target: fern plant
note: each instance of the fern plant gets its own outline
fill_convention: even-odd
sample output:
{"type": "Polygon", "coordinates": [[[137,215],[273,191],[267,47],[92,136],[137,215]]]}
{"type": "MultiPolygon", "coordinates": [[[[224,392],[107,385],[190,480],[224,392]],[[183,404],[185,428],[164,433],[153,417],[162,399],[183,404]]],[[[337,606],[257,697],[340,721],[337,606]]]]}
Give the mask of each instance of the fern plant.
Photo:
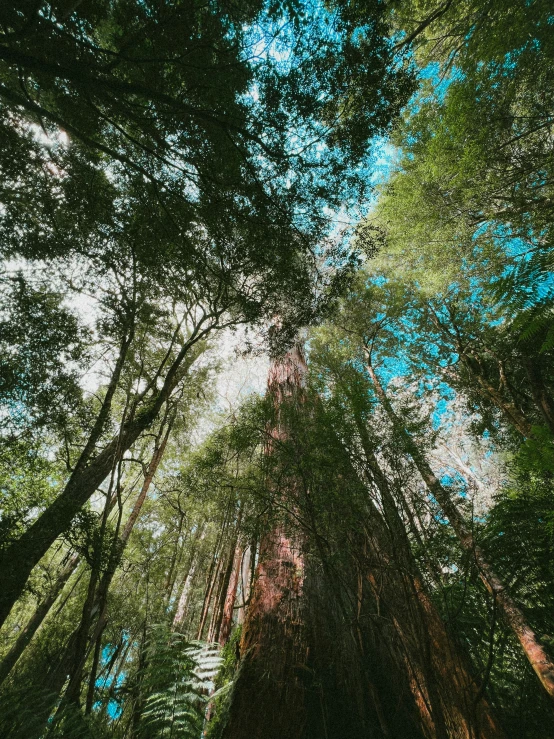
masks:
{"type": "Polygon", "coordinates": [[[152,628],[147,647],[146,663],[139,673],[139,702],[141,706],[138,727],[138,736],[142,739],[198,739],[201,735],[207,702],[213,689],[213,679],[219,667],[218,645],[208,645],[198,642],[187,642],[183,635],[171,631],[164,625],[158,625],[152,628]]]}
{"type": "Polygon", "coordinates": [[[512,316],[512,330],[518,333],[522,342],[537,340],[540,344],[540,351],[544,353],[554,348],[554,283],[552,278],[554,265],[551,250],[536,252],[531,258],[523,261],[496,281],[492,293],[493,298],[499,302],[508,316],[512,316]]]}

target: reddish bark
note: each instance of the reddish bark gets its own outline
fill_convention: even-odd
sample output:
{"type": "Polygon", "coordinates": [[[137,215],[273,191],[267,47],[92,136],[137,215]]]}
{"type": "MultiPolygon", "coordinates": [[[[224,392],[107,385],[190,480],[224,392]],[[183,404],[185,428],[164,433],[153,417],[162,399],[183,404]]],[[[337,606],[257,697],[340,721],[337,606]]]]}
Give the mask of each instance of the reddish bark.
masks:
{"type": "MultiPolygon", "coordinates": [[[[434,739],[499,739],[504,736],[448,639],[444,626],[424,591],[413,564],[405,531],[390,494],[384,502],[393,528],[389,529],[375,507],[370,504],[369,528],[364,538],[365,559],[355,552],[356,546],[351,542],[353,557],[364,565],[359,582],[358,621],[359,655],[351,655],[354,643],[344,625],[357,620],[342,604],[337,613],[335,598],[314,559],[306,560],[306,534],[290,534],[286,521],[262,538],[258,566],[240,646],[242,660],[222,739],[292,739],[310,736],[358,736],[371,725],[384,736],[427,737],[434,739]],[[373,621],[364,593],[364,581],[369,585],[371,601],[383,615],[384,632],[373,621]],[[478,703],[473,716],[472,700],[478,703]],[[339,643],[333,644],[334,633],[339,643]]],[[[303,402],[303,378],[306,367],[301,350],[297,348],[271,367],[268,385],[277,407],[290,400],[303,402]]],[[[286,440],[288,431],[279,421],[269,434],[274,439],[286,440]]],[[[340,577],[346,580],[353,578],[349,570],[340,577]]]]}
{"type": "Polygon", "coordinates": [[[302,609],[303,560],[298,547],[283,531],[275,531],[264,538],[260,552],[260,562],[244,626],[240,649],[244,657],[231,708],[231,716],[222,736],[226,739],[268,739],[299,736],[305,718],[303,681],[301,671],[308,659],[309,650],[302,609]]]}
{"type": "MultiPolygon", "coordinates": [[[[304,563],[299,543],[290,539],[282,527],[277,527],[262,538],[256,575],[244,624],[240,648],[243,657],[240,676],[235,689],[229,718],[221,739],[267,739],[299,736],[305,719],[304,692],[298,670],[307,663],[309,652],[307,633],[302,610],[302,588],[304,576],[304,563]]],[[[278,411],[283,400],[300,395],[302,391],[306,366],[301,348],[297,346],[284,357],[273,361],[268,374],[268,389],[278,411]]],[[[279,420],[269,434],[273,439],[286,438],[286,432],[279,420]]],[[[272,451],[270,442],[266,448],[269,455],[272,451]]]]}
{"type": "Polygon", "coordinates": [[[407,544],[390,534],[378,510],[370,503],[365,564],[365,575],[370,587],[372,600],[376,603],[384,622],[382,635],[394,657],[397,669],[403,669],[407,677],[423,733],[430,739],[473,739],[476,735],[482,739],[501,739],[504,734],[473,678],[467,661],[450,638],[438,612],[427,594],[407,544]]]}
{"type": "Polygon", "coordinates": [[[228,640],[232,629],[233,621],[233,614],[237,593],[242,561],[242,551],[241,547],[237,547],[235,553],[233,568],[224,605],[222,623],[219,631],[218,640],[223,647],[228,640]]]}
{"type": "Polygon", "coordinates": [[[471,739],[475,733],[483,737],[499,737],[503,735],[485,699],[481,697],[466,660],[451,640],[440,616],[427,593],[411,550],[410,543],[387,479],[373,451],[367,431],[361,419],[355,415],[363,450],[371,476],[380,494],[384,512],[384,519],[371,501],[369,507],[371,533],[367,542],[373,561],[379,564],[379,579],[371,570],[367,576],[374,595],[388,611],[397,631],[410,681],[410,687],[420,714],[424,730],[429,737],[456,737],[471,739]]]}

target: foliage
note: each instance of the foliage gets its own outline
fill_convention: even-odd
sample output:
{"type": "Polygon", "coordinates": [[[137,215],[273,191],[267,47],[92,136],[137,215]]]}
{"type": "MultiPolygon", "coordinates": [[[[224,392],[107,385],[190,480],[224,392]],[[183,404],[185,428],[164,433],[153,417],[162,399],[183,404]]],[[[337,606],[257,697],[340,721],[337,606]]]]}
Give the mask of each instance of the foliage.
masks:
{"type": "Polygon", "coordinates": [[[139,735],[148,739],[157,739],[163,737],[196,737],[201,733],[210,681],[206,673],[199,673],[208,661],[210,670],[214,668],[210,652],[202,654],[201,645],[189,644],[181,634],[169,631],[165,625],[161,624],[152,627],[146,648],[145,668],[137,673],[141,719],[139,735]]]}
{"type": "MultiPolygon", "coordinates": [[[[548,0],[393,0],[230,2],[128,0],[42,3],[28,0],[0,8],[0,252],[0,581],[0,735],[15,739],[225,736],[247,675],[264,676],[248,688],[262,717],[272,715],[282,693],[297,731],[328,736],[421,736],[413,668],[448,701],[460,688],[425,657],[444,631],[471,677],[471,713],[485,694],[509,738],[541,739],[552,734],[552,709],[497,602],[482,581],[474,546],[480,546],[547,656],[554,655],[553,605],[554,335],[552,316],[553,58],[552,11],[548,0]],[[261,335],[271,383],[265,398],[249,392],[253,377],[244,378],[245,400],[223,408],[219,374],[236,371],[227,344],[253,345],[261,335]],[[295,598],[281,632],[263,609],[244,615],[276,567],[295,598]],[[264,571],[272,539],[296,543],[294,565],[283,553],[264,571]],[[197,641],[208,630],[217,639],[223,617],[234,630],[224,646],[197,641]],[[443,502],[450,501],[473,541],[470,552],[443,502]],[[374,170],[379,142],[386,153],[386,181],[374,170]],[[281,659],[278,687],[266,679],[281,659]],[[239,650],[250,639],[267,648],[239,650]]],[[[262,366],[246,356],[247,374],[262,366]]]]}
{"type": "Polygon", "coordinates": [[[213,703],[213,715],[208,725],[206,736],[210,739],[216,739],[227,722],[229,705],[232,697],[233,682],[235,678],[240,661],[240,642],[242,631],[242,626],[237,626],[233,631],[228,641],[221,651],[221,664],[214,682],[215,692],[211,699],[213,703]]]}

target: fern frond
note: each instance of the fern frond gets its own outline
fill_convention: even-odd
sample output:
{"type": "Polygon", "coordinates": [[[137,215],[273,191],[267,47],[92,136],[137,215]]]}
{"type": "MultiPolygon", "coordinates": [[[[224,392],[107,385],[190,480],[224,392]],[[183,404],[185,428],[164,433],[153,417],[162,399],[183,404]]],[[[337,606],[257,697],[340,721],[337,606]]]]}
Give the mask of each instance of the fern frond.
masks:
{"type": "Polygon", "coordinates": [[[171,632],[164,624],[153,627],[148,641],[146,665],[140,672],[139,677],[143,699],[139,729],[139,738],[144,739],[166,739],[175,737],[181,739],[198,739],[202,730],[206,706],[213,687],[213,680],[220,666],[219,645],[210,645],[200,642],[188,642],[182,634],[171,632]]]}

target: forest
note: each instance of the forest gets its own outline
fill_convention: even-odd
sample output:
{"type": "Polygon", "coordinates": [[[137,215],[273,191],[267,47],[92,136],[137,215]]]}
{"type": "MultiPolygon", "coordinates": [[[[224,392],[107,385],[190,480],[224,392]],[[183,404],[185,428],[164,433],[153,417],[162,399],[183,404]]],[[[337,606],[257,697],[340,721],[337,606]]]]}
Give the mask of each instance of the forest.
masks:
{"type": "Polygon", "coordinates": [[[554,4],[544,0],[3,0],[0,11],[0,739],[554,739],[554,4]]]}

